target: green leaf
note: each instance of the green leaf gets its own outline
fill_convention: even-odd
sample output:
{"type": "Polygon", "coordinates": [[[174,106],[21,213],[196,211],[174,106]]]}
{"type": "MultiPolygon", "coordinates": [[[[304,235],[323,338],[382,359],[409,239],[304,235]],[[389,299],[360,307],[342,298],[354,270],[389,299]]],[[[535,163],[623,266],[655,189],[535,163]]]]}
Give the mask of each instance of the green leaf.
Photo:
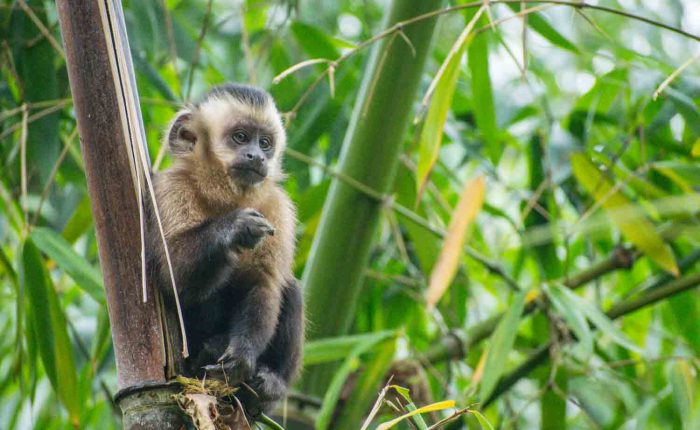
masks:
{"type": "Polygon", "coordinates": [[[489,430],[493,430],[492,426],[486,418],[478,411],[474,410],[470,410],[470,412],[477,420],[482,428],[483,429],[489,430]]]}
{"type": "MultiPolygon", "coordinates": [[[[553,27],[543,15],[539,13],[531,13],[527,15],[527,25],[554,45],[577,54],[580,52],[575,45],[553,27]]],[[[511,3],[507,5],[513,10],[517,12],[520,10],[517,4],[511,3]]]]}
{"type": "Polygon", "coordinates": [[[329,37],[323,32],[317,28],[307,24],[296,21],[292,23],[291,28],[293,35],[304,51],[310,58],[323,58],[333,60],[337,58],[340,54],[329,37]]]}
{"type": "Polygon", "coordinates": [[[387,430],[392,428],[402,421],[408,418],[419,414],[447,409],[454,408],[455,404],[455,400],[447,400],[434,403],[417,409],[409,412],[399,417],[387,422],[380,424],[375,430],[387,430]]]}
{"type": "Polygon", "coordinates": [[[69,243],[59,235],[52,230],[43,227],[39,227],[32,230],[31,237],[38,247],[43,252],[52,259],[86,292],[95,300],[99,303],[105,303],[104,290],[100,272],[72,249],[69,243]]]}
{"type": "Polygon", "coordinates": [[[344,387],[345,382],[350,373],[358,369],[361,363],[359,356],[370,350],[378,343],[389,338],[391,336],[396,336],[395,332],[383,332],[376,335],[369,336],[360,342],[355,344],[340,367],[335,373],[325,393],[319,413],[316,420],[316,430],[324,430],[328,429],[332,419],[336,404],[344,387]]]}
{"type": "Polygon", "coordinates": [[[513,302],[499,324],[491,338],[491,344],[488,351],[483,374],[480,384],[479,393],[479,398],[483,400],[487,399],[494,389],[504,370],[507,362],[507,358],[513,346],[517,332],[520,319],[522,315],[525,303],[526,292],[525,291],[515,295],[513,302]]]}
{"type": "Polygon", "coordinates": [[[671,250],[658,233],[651,222],[642,214],[642,209],[635,206],[618,190],[614,189],[611,183],[588,159],[585,155],[578,153],[571,156],[573,172],[577,180],[587,192],[593,196],[594,200],[603,207],[613,222],[619,229],[625,238],[631,242],[660,267],[675,275],[679,274],[674,255],[671,250]]]}
{"type": "MultiPolygon", "coordinates": [[[[358,423],[362,422],[374,399],[379,389],[391,367],[395,356],[397,342],[395,338],[391,338],[374,347],[375,351],[365,362],[363,368],[355,383],[353,390],[343,407],[339,412],[339,416],[334,421],[334,428],[356,428],[358,423]]],[[[410,410],[413,405],[409,399],[409,403],[406,407],[410,410]]],[[[425,430],[428,426],[422,427],[418,426],[421,430],[425,430]]],[[[422,420],[420,418],[418,425],[422,420]]]]}
{"type": "Polygon", "coordinates": [[[396,334],[394,331],[383,331],[374,333],[355,335],[351,335],[320,339],[306,343],[304,349],[303,361],[305,366],[313,365],[331,362],[346,358],[358,345],[370,344],[374,345],[396,334]]]}
{"type": "Polygon", "coordinates": [[[671,88],[666,88],[665,92],[685,121],[687,127],[691,129],[696,136],[700,136],[700,111],[694,101],[687,95],[671,88]]]}
{"type": "Polygon", "coordinates": [[[61,309],[56,291],[46,270],[39,251],[31,239],[27,239],[22,248],[22,257],[20,271],[20,281],[27,294],[28,304],[26,316],[34,326],[38,334],[37,338],[39,354],[50,381],[59,399],[68,411],[72,423],[77,429],[79,425],[81,407],[77,376],[72,347],[68,333],[66,319],[61,309]]]}
{"type": "Polygon", "coordinates": [[[77,206],[63,229],[62,235],[66,241],[72,244],[92,226],[92,216],[89,196],[86,195],[77,206]]]}
{"type": "Polygon", "coordinates": [[[570,297],[576,297],[579,309],[593,325],[595,325],[600,331],[609,336],[611,340],[623,347],[636,352],[641,352],[640,348],[635,344],[618,328],[614,325],[610,318],[595,306],[583,300],[572,294],[570,297]]]}
{"type": "MultiPolygon", "coordinates": [[[[494,100],[489,70],[489,50],[487,33],[482,33],[474,38],[468,49],[468,64],[471,74],[471,83],[475,120],[485,144],[486,152],[495,164],[498,160],[501,154],[498,136],[498,130],[494,100]]],[[[485,26],[489,23],[483,15],[478,22],[479,27],[485,26]]]]}
{"type": "Polygon", "coordinates": [[[683,429],[691,429],[690,425],[692,418],[694,402],[694,398],[696,394],[696,380],[692,366],[686,360],[680,360],[671,364],[669,375],[669,380],[672,390],[674,402],[684,425],[683,429]]]}
{"type": "Polygon", "coordinates": [[[593,348],[593,339],[588,321],[580,310],[579,304],[580,300],[579,297],[567,288],[556,285],[549,286],[545,285],[544,288],[550,301],[554,306],[558,313],[562,316],[569,327],[577,337],[579,342],[582,344],[587,355],[591,355],[593,348]]]}
{"type": "Polygon", "coordinates": [[[443,135],[443,129],[451,104],[460,70],[460,64],[464,49],[470,38],[465,38],[461,45],[457,49],[457,53],[448,59],[443,72],[435,86],[435,90],[430,101],[430,106],[420,132],[418,147],[418,158],[416,178],[418,191],[420,195],[438,157],[443,135]]]}

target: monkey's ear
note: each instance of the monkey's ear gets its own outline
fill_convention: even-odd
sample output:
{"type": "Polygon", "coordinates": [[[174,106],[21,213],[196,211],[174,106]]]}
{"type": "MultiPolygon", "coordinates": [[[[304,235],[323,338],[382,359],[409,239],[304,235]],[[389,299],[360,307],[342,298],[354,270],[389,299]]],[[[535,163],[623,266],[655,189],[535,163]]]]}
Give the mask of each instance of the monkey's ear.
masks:
{"type": "Polygon", "coordinates": [[[197,136],[192,127],[192,113],[188,110],[183,110],[178,113],[172,122],[166,135],[168,147],[172,154],[176,156],[181,156],[193,152],[195,146],[197,141],[197,136]]]}

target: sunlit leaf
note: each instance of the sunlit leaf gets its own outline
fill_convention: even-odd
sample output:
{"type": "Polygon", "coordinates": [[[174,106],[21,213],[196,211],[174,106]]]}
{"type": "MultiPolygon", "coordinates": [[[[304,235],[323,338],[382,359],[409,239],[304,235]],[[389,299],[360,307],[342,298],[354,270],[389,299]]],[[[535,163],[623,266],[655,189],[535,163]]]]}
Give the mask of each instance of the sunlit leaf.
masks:
{"type": "Polygon", "coordinates": [[[466,183],[457,206],[453,212],[441,252],[431,274],[429,286],[426,292],[426,300],[429,307],[434,306],[441,298],[449,286],[457,270],[459,261],[463,253],[463,248],[468,229],[482,208],[485,190],[485,181],[482,175],[466,183]]]}
{"type": "Polygon", "coordinates": [[[432,81],[426,96],[430,98],[430,106],[420,132],[418,151],[418,160],[416,177],[417,183],[418,197],[421,196],[430,173],[438,157],[443,135],[443,129],[452,100],[460,70],[461,61],[464,51],[472,39],[471,33],[475,24],[484,11],[483,6],[474,15],[451,48],[445,61],[441,66],[436,77],[432,81]]]}
{"type": "Polygon", "coordinates": [[[632,203],[618,190],[614,188],[610,181],[581,153],[571,155],[573,172],[576,178],[586,191],[592,195],[595,201],[605,209],[613,222],[620,230],[625,237],[662,268],[675,275],[679,273],[672,251],[662,239],[652,224],[646,218],[641,211],[641,209],[621,212],[619,210],[633,207],[632,203]]]}
{"type": "Polygon", "coordinates": [[[455,402],[452,400],[443,401],[434,403],[417,409],[392,420],[381,424],[377,428],[377,430],[387,430],[392,428],[402,421],[415,415],[425,413],[442,410],[455,407],[455,402]]]}
{"type": "Polygon", "coordinates": [[[492,392],[504,371],[508,356],[513,346],[524,307],[527,292],[520,292],[515,295],[513,302],[502,319],[491,338],[491,344],[489,348],[479,389],[479,398],[483,400],[487,399],[492,392]]]}

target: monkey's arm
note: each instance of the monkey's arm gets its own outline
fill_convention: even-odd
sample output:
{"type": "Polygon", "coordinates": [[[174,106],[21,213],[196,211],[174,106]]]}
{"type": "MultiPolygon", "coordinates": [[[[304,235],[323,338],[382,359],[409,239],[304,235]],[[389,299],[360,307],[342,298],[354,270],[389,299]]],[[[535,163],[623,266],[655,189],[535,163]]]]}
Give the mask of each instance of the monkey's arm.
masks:
{"type": "MultiPolygon", "coordinates": [[[[240,249],[254,247],[263,236],[272,232],[272,228],[262,215],[252,209],[241,209],[229,213],[221,217],[208,219],[193,227],[173,235],[167,240],[176,286],[182,302],[187,306],[195,305],[207,299],[213,291],[225,281],[235,268],[227,255],[240,249]]],[[[154,253],[159,257],[161,276],[167,286],[170,282],[167,263],[157,230],[152,232],[152,236],[149,240],[153,247],[158,247],[161,252],[154,253]]]]}
{"type": "Polygon", "coordinates": [[[246,383],[255,392],[251,392],[244,386],[236,395],[246,407],[246,413],[255,418],[262,412],[268,412],[273,403],[285,396],[288,388],[297,374],[301,363],[304,334],[304,319],[302,291],[296,280],[291,280],[283,290],[281,308],[274,336],[259,359],[256,374],[246,383]]]}
{"type": "Polygon", "coordinates": [[[259,360],[259,368],[253,385],[262,400],[276,400],[284,396],[287,388],[296,375],[301,363],[304,334],[304,319],[302,291],[297,280],[292,280],[283,290],[281,309],[275,333],[267,348],[259,360]]]}

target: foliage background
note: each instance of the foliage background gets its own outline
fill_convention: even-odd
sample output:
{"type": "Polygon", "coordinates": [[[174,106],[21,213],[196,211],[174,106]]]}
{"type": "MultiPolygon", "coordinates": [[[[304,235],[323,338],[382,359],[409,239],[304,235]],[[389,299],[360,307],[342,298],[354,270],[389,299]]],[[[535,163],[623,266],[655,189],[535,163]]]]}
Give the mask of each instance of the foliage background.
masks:
{"type": "MultiPolygon", "coordinates": [[[[610,12],[548,4],[523,20],[518,2],[492,5],[475,26],[481,30],[458,65],[454,94],[431,102],[448,108],[441,146],[420,137],[426,120],[420,101],[476,8],[443,14],[413,110],[420,120],[409,127],[390,205],[385,205],[354,313],[351,335],[308,344],[307,364],[335,362],[336,378],[320,401],[320,416],[332,420],[328,428],[349,423],[359,428],[392,361],[412,358],[408,380],[416,405],[446,399],[479,411],[498,428],[699,428],[700,412],[697,386],[700,346],[700,303],[695,289],[667,298],[674,287],[691,288],[697,284],[700,167],[700,61],[700,4],[699,0],[601,1],[591,3],[638,15],[690,33],[685,35],[610,12]],[[454,280],[432,310],[424,297],[444,241],[434,232],[445,232],[466,182],[481,175],[485,178],[485,202],[470,231],[454,280]],[[355,368],[354,388],[340,391],[345,375],[355,368]],[[523,318],[516,311],[525,300],[538,310],[523,318]],[[677,70],[681,73],[654,99],[654,91],[677,70]],[[545,363],[534,370],[519,367],[526,359],[545,363]],[[501,375],[518,383],[494,388],[501,375]],[[616,303],[616,322],[602,316],[616,303]],[[500,312],[510,316],[494,330],[500,312]],[[658,305],[643,301],[657,293],[658,305]],[[492,30],[485,27],[489,19],[499,24],[492,30]]],[[[0,1],[0,330],[0,428],[119,428],[110,399],[116,389],[115,371],[91,217],[54,2],[43,1],[0,1]]],[[[159,144],[160,132],[179,105],[221,81],[251,82],[269,89],[288,118],[287,188],[299,208],[297,274],[303,273],[370,50],[365,48],[337,66],[330,86],[325,62],[311,65],[273,85],[272,78],[301,61],[318,58],[335,59],[381,31],[388,1],[160,1],[124,1],[124,6],[152,160],[157,168],[168,166],[159,144]]],[[[450,428],[479,428],[473,413],[464,413],[450,428]]],[[[314,317],[312,324],[322,325],[327,315],[314,317]]]]}

